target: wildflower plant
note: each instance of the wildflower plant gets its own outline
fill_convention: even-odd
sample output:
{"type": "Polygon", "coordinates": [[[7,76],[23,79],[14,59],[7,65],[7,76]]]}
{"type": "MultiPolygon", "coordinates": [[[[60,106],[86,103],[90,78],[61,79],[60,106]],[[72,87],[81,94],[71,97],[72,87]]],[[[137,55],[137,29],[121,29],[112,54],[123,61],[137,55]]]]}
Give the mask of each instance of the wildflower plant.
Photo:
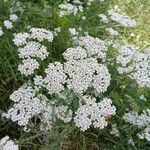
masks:
{"type": "MultiPolygon", "coordinates": [[[[102,0],[88,0],[84,1],[80,0],[70,0],[54,2],[49,0],[34,2],[23,1],[17,2],[2,1],[1,3],[10,10],[9,19],[3,20],[3,25],[0,29],[0,40],[5,41],[1,46],[0,49],[6,48],[7,50],[2,55],[0,62],[2,74],[0,74],[2,91],[0,95],[4,99],[2,103],[0,124],[2,135],[0,142],[0,147],[2,150],[35,149],[52,149],[61,150],[74,149],[78,150],[83,149],[112,149],[116,150],[121,149],[148,149],[150,140],[150,109],[149,100],[150,96],[149,92],[150,84],[150,48],[147,46],[143,48],[128,39],[123,31],[134,29],[139,26],[139,20],[135,16],[131,17],[120,9],[115,5],[116,1],[102,0]],[[7,33],[11,38],[6,37],[2,38],[7,33]],[[7,30],[3,31],[4,26],[7,30]],[[7,128],[7,121],[9,124],[7,128]]],[[[129,2],[130,6],[133,3],[129,2]]]]}

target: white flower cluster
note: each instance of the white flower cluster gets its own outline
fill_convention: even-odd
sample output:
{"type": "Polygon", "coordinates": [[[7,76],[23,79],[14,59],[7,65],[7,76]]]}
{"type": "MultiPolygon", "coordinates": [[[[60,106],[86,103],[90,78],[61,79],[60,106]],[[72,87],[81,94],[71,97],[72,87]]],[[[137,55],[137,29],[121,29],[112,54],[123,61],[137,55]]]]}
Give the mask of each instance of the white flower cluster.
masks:
{"type": "Polygon", "coordinates": [[[110,16],[111,20],[112,20],[120,24],[125,27],[133,27],[137,25],[135,24],[137,24],[135,20],[130,18],[129,16],[117,13],[115,10],[111,9],[109,10],[108,11],[108,15],[110,16]]]}
{"type": "Polygon", "coordinates": [[[10,14],[9,19],[10,20],[5,20],[4,22],[4,26],[8,29],[14,28],[13,27],[13,22],[16,22],[18,20],[18,16],[15,14],[10,14]]]}
{"type": "MultiPolygon", "coordinates": [[[[9,19],[10,20],[5,20],[3,23],[5,28],[8,29],[12,29],[13,27],[13,22],[16,22],[18,20],[18,16],[15,14],[10,14],[9,19]]],[[[1,37],[4,33],[2,29],[2,27],[0,27],[0,35],[1,37]]]]}
{"type": "Polygon", "coordinates": [[[14,143],[9,137],[10,136],[7,136],[3,137],[0,141],[0,150],[19,150],[19,146],[14,143]]]}
{"type": "Polygon", "coordinates": [[[85,50],[80,47],[76,47],[78,48],[70,48],[65,51],[64,56],[68,61],[64,64],[64,69],[69,78],[67,80],[67,85],[69,89],[73,89],[76,92],[80,94],[86,91],[88,88],[93,87],[98,93],[105,92],[110,83],[110,75],[107,68],[103,65],[102,64],[98,64],[97,60],[94,58],[86,58],[87,55],[86,50],[85,50]]]}
{"type": "Polygon", "coordinates": [[[121,53],[117,56],[117,62],[120,66],[118,67],[118,71],[120,74],[127,73],[127,74],[130,73],[128,76],[137,81],[138,85],[142,87],[147,86],[145,87],[150,87],[150,55],[149,50],[148,50],[143,53],[138,51],[136,47],[132,45],[125,45],[121,47],[119,52],[121,53]]]}
{"type": "Polygon", "coordinates": [[[93,88],[97,93],[101,93],[107,91],[107,87],[109,86],[110,82],[110,75],[106,66],[99,64],[96,58],[92,58],[94,54],[94,57],[97,53],[101,58],[103,53],[103,57],[106,56],[106,49],[107,49],[104,42],[97,38],[94,38],[89,36],[87,37],[81,37],[81,39],[79,39],[79,44],[83,46],[84,48],[78,46],[75,48],[68,48],[63,54],[64,58],[68,61],[63,64],[59,63],[60,62],[50,63],[47,69],[45,70],[46,76],[44,79],[44,83],[46,84],[46,87],[51,95],[53,93],[58,93],[64,89],[64,84],[67,85],[67,88],[70,89],[79,94],[86,92],[89,88],[93,88]]]}
{"type": "MultiPolygon", "coordinates": [[[[103,65],[102,64],[98,64],[97,60],[93,58],[87,58],[85,59],[77,60],[73,60],[73,59],[66,62],[64,65],[58,62],[52,63],[51,62],[46,70],[45,69],[46,77],[44,78],[44,82],[50,94],[55,93],[60,93],[63,89],[64,91],[64,84],[67,83],[67,87],[75,92],[79,94],[81,94],[87,90],[89,89],[87,88],[93,87],[97,93],[102,93],[106,91],[107,91],[107,87],[109,86],[110,82],[110,75],[107,68],[103,65]]],[[[72,51],[74,49],[72,48],[68,48],[72,51]]],[[[69,55],[69,53],[65,53],[64,55],[69,55]]],[[[74,57],[77,58],[79,57],[75,55],[74,57]]]]}
{"type": "Polygon", "coordinates": [[[31,33],[30,38],[35,39],[36,39],[40,42],[42,42],[44,40],[48,40],[50,42],[54,41],[53,40],[53,36],[54,36],[52,31],[47,30],[43,28],[31,28],[30,31],[31,33]]]}
{"type": "Polygon", "coordinates": [[[19,55],[20,58],[23,59],[22,62],[23,63],[19,65],[18,69],[21,73],[22,74],[26,75],[26,76],[30,75],[34,73],[34,70],[39,68],[39,64],[36,58],[43,60],[47,58],[49,53],[47,52],[47,48],[39,42],[42,42],[43,40],[47,40],[50,42],[52,42],[54,37],[53,32],[50,31],[42,28],[31,28],[29,33],[23,32],[25,33],[19,33],[14,35],[14,37],[13,41],[15,45],[20,46],[18,49],[19,55]],[[38,40],[39,41],[34,41],[34,40],[38,40]]]}
{"type": "Polygon", "coordinates": [[[66,76],[63,69],[63,64],[62,64],[59,62],[53,62],[55,63],[51,63],[49,64],[47,69],[45,70],[46,76],[44,79],[44,83],[46,84],[46,87],[51,95],[53,93],[58,93],[63,90],[64,90],[64,86],[63,85],[65,82],[66,76]]]}
{"type": "MultiPolygon", "coordinates": [[[[34,116],[38,116],[42,122],[41,129],[42,130],[51,128],[52,122],[52,114],[54,114],[57,118],[62,120],[66,123],[71,121],[73,119],[78,127],[79,127],[84,131],[90,127],[93,124],[94,127],[98,127],[102,130],[108,123],[107,118],[115,114],[116,110],[115,106],[112,105],[112,100],[105,98],[100,102],[96,104],[96,99],[92,99],[84,96],[84,105],[81,104],[78,110],[77,110],[75,118],[73,118],[73,113],[71,109],[67,105],[55,106],[55,102],[51,103],[47,101],[49,101],[43,94],[39,94],[42,89],[43,88],[48,90],[49,94],[55,94],[56,96],[60,94],[67,88],[69,90],[79,94],[82,97],[84,93],[89,89],[93,90],[94,93],[101,93],[105,92],[110,84],[110,75],[106,66],[99,64],[97,58],[105,58],[106,56],[107,47],[105,46],[105,42],[98,38],[88,37],[81,37],[78,41],[79,45],[75,48],[68,48],[63,54],[66,62],[62,63],[58,62],[50,63],[45,70],[45,76],[34,76],[34,87],[29,84],[25,85],[21,87],[10,96],[10,98],[14,103],[13,107],[8,110],[8,112],[3,114],[6,118],[11,118],[12,121],[17,122],[21,126],[27,128],[31,118],[34,116]],[[83,113],[84,109],[88,111],[83,113]],[[89,121],[88,124],[85,120],[89,121]]],[[[39,67],[39,65],[35,58],[44,59],[48,56],[48,53],[45,46],[44,46],[39,43],[46,39],[51,43],[53,39],[53,34],[49,31],[45,31],[45,29],[33,28],[30,33],[20,33],[15,35],[14,42],[17,46],[21,46],[18,50],[20,59],[23,59],[23,64],[19,65],[19,70],[23,73],[21,74],[29,75],[33,73],[35,69],[39,67]],[[33,41],[38,39],[38,42],[33,41]]]]}
{"type": "Polygon", "coordinates": [[[102,40],[96,37],[97,38],[92,37],[88,35],[84,37],[80,37],[78,41],[77,42],[79,45],[80,46],[86,49],[88,56],[88,57],[92,57],[101,58],[103,60],[105,60],[106,56],[107,48],[105,44],[105,41],[102,40]]]}
{"type": "Polygon", "coordinates": [[[101,129],[105,128],[108,124],[108,120],[107,119],[116,113],[116,108],[112,103],[111,99],[105,98],[101,101],[102,102],[97,103],[92,100],[91,99],[91,103],[88,103],[80,106],[76,112],[75,111],[76,116],[74,117],[74,121],[77,127],[79,127],[82,131],[86,131],[92,124],[95,128],[99,128],[101,129]]]}
{"type": "Polygon", "coordinates": [[[69,3],[60,4],[59,6],[60,10],[59,15],[61,17],[72,14],[72,15],[76,16],[74,15],[77,15],[78,12],[82,12],[83,11],[83,7],[81,2],[78,0],[74,0],[73,3],[74,4],[72,4],[68,2],[69,3]]]}
{"type": "Polygon", "coordinates": [[[150,125],[150,109],[148,109],[144,110],[141,114],[140,116],[138,113],[139,112],[132,112],[124,113],[126,114],[122,117],[124,118],[126,122],[128,122],[134,125],[136,125],[141,128],[146,126],[150,125]]]}
{"type": "Polygon", "coordinates": [[[63,54],[64,58],[68,61],[71,60],[69,61],[74,60],[78,60],[82,59],[87,58],[87,54],[86,50],[78,46],[79,47],[73,48],[68,48],[63,54]]]}
{"type": "Polygon", "coordinates": [[[138,128],[142,129],[144,128],[143,132],[141,133],[139,133],[137,134],[140,139],[144,139],[144,138],[148,141],[150,141],[150,109],[145,109],[147,110],[143,110],[143,111],[139,116],[138,112],[131,112],[125,113],[125,115],[123,117],[125,121],[130,123],[131,124],[138,126],[138,128]]]}
{"type": "MultiPolygon", "coordinates": [[[[42,96],[38,95],[36,96],[37,91],[30,86],[31,85],[25,84],[24,85],[19,88],[19,89],[15,91],[10,95],[10,99],[14,102],[14,105],[9,109],[7,113],[3,113],[3,116],[9,119],[10,118],[13,122],[17,122],[18,124],[18,125],[22,126],[26,129],[28,124],[30,120],[33,116],[36,116],[41,113],[43,114],[43,117],[48,109],[48,108],[46,100],[42,96]]],[[[49,113],[51,112],[50,110],[49,113]]]]}
{"type": "Polygon", "coordinates": [[[19,54],[19,57],[23,59],[28,58],[32,58],[30,57],[35,58],[40,58],[41,60],[45,60],[43,59],[47,58],[48,54],[47,49],[43,44],[42,46],[39,42],[31,41],[27,43],[23,48],[19,48],[18,50],[19,54]]]}

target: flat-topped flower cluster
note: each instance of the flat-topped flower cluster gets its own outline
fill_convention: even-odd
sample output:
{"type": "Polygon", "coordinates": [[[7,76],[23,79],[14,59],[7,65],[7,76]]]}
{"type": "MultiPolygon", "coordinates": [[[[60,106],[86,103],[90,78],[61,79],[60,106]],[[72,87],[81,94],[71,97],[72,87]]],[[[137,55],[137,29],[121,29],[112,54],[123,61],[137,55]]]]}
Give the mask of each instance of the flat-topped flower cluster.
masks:
{"type": "Polygon", "coordinates": [[[10,136],[7,136],[3,137],[0,141],[0,149],[3,150],[19,150],[19,146],[12,141],[9,137],[10,136]]]}
{"type": "Polygon", "coordinates": [[[22,63],[18,66],[18,70],[23,74],[27,76],[33,74],[35,70],[39,68],[39,62],[36,60],[38,59],[43,60],[47,58],[49,53],[48,54],[47,48],[40,42],[44,42],[42,41],[47,40],[48,42],[52,42],[54,37],[54,33],[58,31],[53,32],[45,29],[43,28],[31,28],[29,33],[25,32],[16,34],[14,34],[14,38],[13,40],[15,45],[20,47],[18,49],[19,56],[22,60],[22,63]]]}
{"type": "Polygon", "coordinates": [[[121,46],[121,48],[119,50],[119,55],[117,57],[117,62],[120,66],[118,68],[118,72],[121,74],[126,74],[137,82],[140,87],[150,87],[150,50],[148,49],[144,50],[144,52],[140,52],[134,45],[123,45],[125,46],[121,46]]]}
{"type": "MultiPolygon", "coordinates": [[[[87,90],[93,90],[94,95],[106,92],[108,87],[110,84],[110,74],[106,66],[98,62],[97,58],[106,59],[106,54],[107,48],[104,41],[103,41],[98,38],[94,38],[90,36],[80,37],[77,42],[78,46],[73,48],[68,48],[63,54],[66,61],[63,63],[57,62],[50,63],[45,70],[45,76],[35,76],[33,84],[26,84],[21,87],[10,95],[10,98],[14,103],[13,107],[8,110],[8,112],[3,114],[6,118],[11,118],[12,121],[17,122],[20,126],[24,126],[26,129],[32,117],[35,116],[41,119],[41,122],[47,124],[50,128],[52,124],[52,120],[56,120],[58,118],[66,122],[74,121],[77,127],[80,127],[82,131],[86,130],[92,125],[97,128],[102,129],[108,125],[107,117],[115,115],[116,111],[116,107],[112,103],[111,99],[106,98],[96,100],[96,98],[91,98],[87,95],[85,97],[87,90]],[[77,94],[80,102],[77,110],[72,110],[66,105],[55,105],[55,103],[50,103],[46,96],[41,93],[41,89],[47,90],[49,94],[59,94],[66,89],[67,89],[77,94]],[[54,118],[52,114],[56,114],[54,118]]],[[[14,42],[16,45],[21,46],[23,45],[24,47],[18,49],[19,57],[23,59],[24,64],[19,66],[19,70],[26,75],[30,75],[36,69],[31,65],[35,65],[36,63],[32,63],[29,61],[36,61],[33,57],[37,57],[43,60],[48,56],[48,51],[47,53],[46,48],[39,43],[34,41],[28,41],[31,39],[38,39],[38,41],[42,41],[46,39],[52,42],[53,38],[53,34],[49,31],[42,29],[32,28],[30,33],[20,33],[15,35],[14,42]]]]}

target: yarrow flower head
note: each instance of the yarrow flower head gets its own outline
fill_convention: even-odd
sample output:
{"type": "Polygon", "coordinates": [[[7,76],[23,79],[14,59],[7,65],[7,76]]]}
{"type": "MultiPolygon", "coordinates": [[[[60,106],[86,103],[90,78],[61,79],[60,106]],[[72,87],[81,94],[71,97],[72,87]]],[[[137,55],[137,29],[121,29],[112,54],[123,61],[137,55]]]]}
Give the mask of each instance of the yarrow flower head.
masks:
{"type": "Polygon", "coordinates": [[[59,6],[60,10],[59,15],[61,17],[72,14],[75,15],[79,12],[82,12],[83,11],[83,7],[81,2],[79,3],[78,1],[78,3],[74,1],[74,4],[69,3],[61,4],[59,6]]]}
{"type": "Polygon", "coordinates": [[[11,21],[14,22],[16,22],[18,20],[18,16],[15,14],[10,14],[10,16],[9,16],[11,21]]]}
{"type": "Polygon", "coordinates": [[[76,112],[76,116],[74,117],[74,121],[77,127],[78,127],[83,131],[87,130],[92,124],[95,128],[99,128],[102,129],[108,125],[107,117],[111,117],[110,116],[115,114],[116,113],[116,109],[115,106],[112,105],[112,101],[109,99],[106,98],[101,101],[102,102],[97,103],[93,101],[93,102],[85,104],[80,106],[76,112]]]}
{"type": "Polygon", "coordinates": [[[31,28],[30,30],[31,34],[31,38],[36,39],[40,42],[42,42],[44,40],[48,40],[50,42],[54,41],[53,40],[53,33],[50,31],[43,28],[31,28]]]}
{"type": "Polygon", "coordinates": [[[150,61],[150,57],[147,53],[147,51],[143,52],[145,53],[139,52],[138,53],[138,49],[134,47],[136,46],[130,45],[125,45],[121,47],[119,52],[121,53],[117,56],[117,63],[120,65],[117,70],[121,74],[125,73],[126,74],[133,79],[137,81],[138,85],[142,87],[147,86],[145,87],[150,87],[150,65],[149,67],[150,61]]]}
{"type": "Polygon", "coordinates": [[[125,27],[133,27],[137,25],[135,24],[137,24],[135,20],[130,18],[129,16],[123,15],[119,13],[118,14],[115,10],[111,9],[108,11],[108,14],[112,20],[120,24],[125,27]]]}
{"type": "Polygon", "coordinates": [[[104,41],[99,39],[100,38],[95,37],[97,38],[92,37],[88,35],[84,37],[80,37],[78,41],[77,40],[77,45],[78,43],[81,47],[85,48],[89,57],[94,57],[104,59],[106,58],[106,54],[107,48],[104,41]]]}
{"type": "Polygon", "coordinates": [[[139,113],[135,111],[130,111],[132,112],[125,113],[123,117],[125,121],[136,126],[140,129],[142,129],[142,132],[137,134],[137,135],[139,138],[140,139],[147,139],[145,140],[150,141],[150,109],[145,109],[147,110],[143,110],[143,111],[140,115],[139,113]]]}
{"type": "MultiPolygon", "coordinates": [[[[48,113],[47,111],[49,110],[49,113],[52,112],[52,110],[50,110],[49,109],[50,105],[47,106],[47,101],[44,97],[40,95],[36,95],[37,91],[29,84],[24,84],[24,85],[20,87],[20,88],[10,95],[10,98],[14,103],[13,107],[9,109],[7,113],[3,113],[3,116],[7,118],[10,118],[13,122],[17,122],[18,124],[18,125],[22,126],[26,129],[28,124],[30,120],[33,116],[36,116],[41,113],[42,114],[44,118],[45,113],[48,113]]],[[[52,116],[50,114],[48,115],[52,116]]]]}
{"type": "Polygon", "coordinates": [[[29,58],[27,59],[25,59],[21,62],[23,63],[19,65],[18,68],[18,69],[21,73],[22,74],[26,75],[26,76],[30,75],[34,73],[34,70],[39,68],[39,63],[35,60],[37,59],[33,59],[29,58]]]}
{"type": "Polygon", "coordinates": [[[25,58],[29,58],[33,57],[36,58],[40,58],[41,60],[45,60],[43,59],[47,58],[48,54],[47,49],[45,46],[40,44],[39,42],[31,41],[32,42],[27,42],[26,44],[23,48],[19,48],[18,50],[19,54],[19,57],[23,59],[25,58]]]}
{"type": "Polygon", "coordinates": [[[59,62],[53,62],[55,63],[51,63],[49,64],[47,69],[45,70],[46,76],[44,79],[45,85],[46,83],[46,87],[51,95],[53,93],[58,93],[63,90],[64,90],[64,86],[63,85],[65,82],[66,76],[63,69],[63,64],[62,64],[59,62]]]}
{"type": "Polygon", "coordinates": [[[3,150],[19,150],[19,146],[12,141],[9,137],[10,136],[7,136],[3,137],[0,141],[0,149],[3,150]]]}
{"type": "Polygon", "coordinates": [[[8,29],[9,29],[13,28],[13,25],[11,21],[7,20],[4,21],[4,26],[8,29]]]}
{"type": "Polygon", "coordinates": [[[41,58],[39,59],[43,60],[47,58],[49,53],[48,52],[46,47],[39,42],[43,42],[41,41],[46,40],[50,42],[52,42],[54,37],[53,32],[45,29],[43,28],[31,28],[29,33],[25,33],[27,32],[22,33],[14,34],[14,38],[13,41],[15,45],[20,46],[21,46],[19,49],[18,47],[19,57],[24,60],[22,60],[22,64],[19,65],[18,70],[23,74],[27,76],[28,76],[34,73],[34,70],[39,68],[39,62],[35,59],[37,58],[41,58]],[[22,47],[23,45],[25,47],[22,47]],[[35,41],[36,40],[38,41],[35,41]]]}

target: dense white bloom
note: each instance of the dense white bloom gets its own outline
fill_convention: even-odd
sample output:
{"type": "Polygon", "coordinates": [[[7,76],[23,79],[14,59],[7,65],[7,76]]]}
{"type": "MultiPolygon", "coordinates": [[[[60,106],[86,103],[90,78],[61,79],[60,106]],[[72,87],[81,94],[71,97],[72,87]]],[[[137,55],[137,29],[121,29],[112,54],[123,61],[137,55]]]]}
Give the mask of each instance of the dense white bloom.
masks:
{"type": "Polygon", "coordinates": [[[21,86],[18,90],[14,91],[15,92],[11,94],[10,98],[14,103],[14,105],[9,109],[7,113],[3,113],[3,116],[7,117],[5,118],[9,118],[14,122],[15,122],[19,123],[17,124],[26,128],[30,120],[33,116],[37,116],[39,113],[41,117],[41,119],[43,122],[47,122],[48,119],[46,119],[48,116],[48,114],[50,119],[52,110],[51,106],[47,103],[47,99],[43,96],[41,95],[37,95],[36,90],[31,87],[32,86],[28,84],[24,84],[26,85],[21,86]]]}
{"type": "Polygon", "coordinates": [[[30,98],[35,96],[35,90],[30,86],[26,84],[24,84],[24,85],[19,88],[19,89],[15,91],[10,95],[10,99],[14,102],[18,102],[22,100],[23,99],[30,99],[30,98]]]}
{"type": "Polygon", "coordinates": [[[95,61],[97,60],[91,59],[86,59],[84,60],[80,60],[78,61],[74,60],[66,62],[64,67],[65,71],[65,73],[69,75],[69,79],[67,81],[67,86],[69,89],[73,89],[75,92],[80,93],[85,92],[88,88],[89,87],[91,86],[92,78],[93,73],[94,75],[94,71],[93,66],[95,65],[95,61]]]}
{"type": "Polygon", "coordinates": [[[68,48],[63,54],[64,58],[68,61],[71,60],[69,61],[74,60],[75,60],[87,58],[87,55],[86,50],[78,46],[79,47],[73,48],[68,48]]]}
{"type": "Polygon", "coordinates": [[[12,108],[9,109],[8,112],[3,114],[6,118],[11,118],[12,121],[16,122],[21,126],[26,126],[31,118],[38,112],[42,105],[40,105],[40,99],[36,98],[35,97],[35,93],[34,89],[26,84],[25,84],[16,91],[10,96],[11,100],[15,102],[15,103],[12,108]]]}
{"type": "Polygon", "coordinates": [[[0,28],[0,35],[1,37],[4,33],[1,27],[0,28]]]}
{"type": "Polygon", "coordinates": [[[9,16],[11,21],[14,22],[16,22],[18,20],[18,16],[15,14],[10,14],[10,16],[9,16]]]}
{"type": "Polygon", "coordinates": [[[118,128],[117,130],[117,125],[116,124],[112,124],[112,131],[111,129],[110,134],[114,135],[115,137],[119,137],[120,135],[118,128]]]}
{"type": "Polygon", "coordinates": [[[50,42],[54,41],[53,40],[54,35],[53,34],[52,32],[43,28],[31,28],[30,30],[31,34],[31,38],[36,39],[40,42],[42,42],[44,40],[48,40],[50,42]]]}
{"type": "Polygon", "coordinates": [[[27,58],[29,59],[25,59],[21,62],[23,63],[19,65],[18,68],[18,69],[21,73],[22,74],[26,75],[26,76],[30,75],[34,73],[34,70],[39,68],[39,64],[35,59],[27,58]]]}
{"type": "MultiPolygon", "coordinates": [[[[52,42],[54,37],[53,32],[50,31],[43,28],[31,28],[30,31],[30,33],[22,33],[14,34],[14,38],[13,41],[15,45],[20,46],[25,46],[23,47],[18,48],[19,56],[22,60],[22,65],[21,63],[18,67],[18,70],[22,73],[20,74],[25,74],[26,76],[30,75],[34,73],[34,70],[39,68],[39,64],[36,58],[41,58],[39,59],[43,60],[47,58],[49,53],[48,52],[46,47],[39,42],[42,42],[44,40],[49,40],[47,41],[52,42]],[[39,41],[34,41],[37,40],[39,41]]],[[[59,32],[59,29],[55,29],[58,30],[59,32]]]]}
{"type": "Polygon", "coordinates": [[[98,103],[98,106],[100,110],[100,114],[106,117],[110,116],[111,115],[115,115],[116,113],[116,107],[112,105],[112,100],[108,98],[104,98],[101,102],[98,103]]]}
{"type": "Polygon", "coordinates": [[[40,44],[39,42],[31,41],[32,42],[27,42],[25,46],[23,48],[19,48],[18,50],[20,59],[21,58],[26,58],[35,57],[35,58],[37,57],[41,59],[41,60],[45,60],[43,59],[47,58],[48,54],[47,49],[45,46],[40,44]]]}
{"type": "Polygon", "coordinates": [[[107,16],[103,14],[99,14],[98,17],[100,17],[101,21],[105,23],[108,23],[109,21],[108,17],[107,16]]]}
{"type": "Polygon", "coordinates": [[[92,85],[97,92],[99,93],[107,91],[107,89],[110,84],[110,82],[111,78],[109,73],[107,67],[101,64],[98,64],[100,65],[95,68],[96,73],[93,77],[92,85]]]}
{"type": "Polygon", "coordinates": [[[90,57],[92,56],[98,58],[105,59],[106,55],[107,48],[104,41],[99,39],[99,38],[96,37],[96,38],[90,36],[86,36],[84,37],[80,37],[78,41],[78,43],[79,45],[84,47],[87,51],[88,56],[90,57]]]}
{"type": "Polygon", "coordinates": [[[24,33],[20,33],[14,34],[14,38],[13,41],[15,45],[20,46],[21,46],[27,43],[27,40],[30,36],[31,35],[25,32],[24,33]]]}
{"type": "Polygon", "coordinates": [[[131,74],[127,75],[133,79],[135,79],[139,86],[143,87],[145,86],[150,87],[150,57],[147,53],[147,51],[143,53],[136,50],[138,49],[134,47],[136,46],[130,45],[123,45],[119,51],[120,54],[117,57],[117,63],[121,65],[121,68],[119,65],[118,70],[118,72],[122,74],[125,73],[129,73],[131,74]]]}
{"type": "Polygon", "coordinates": [[[3,137],[0,141],[0,150],[19,150],[19,146],[12,141],[9,137],[10,136],[7,136],[3,137]]]}
{"type": "Polygon", "coordinates": [[[119,34],[118,31],[117,31],[112,28],[106,28],[106,32],[110,35],[115,35],[115,36],[119,34]]]}
{"type": "Polygon", "coordinates": [[[73,114],[72,110],[67,107],[69,106],[65,106],[63,105],[55,108],[55,112],[57,117],[58,118],[62,120],[66,123],[71,121],[72,119],[72,114],[73,114]]]}
{"type": "Polygon", "coordinates": [[[64,4],[60,4],[59,6],[60,10],[59,15],[61,17],[72,14],[75,15],[79,12],[82,12],[83,11],[83,7],[82,7],[81,3],[77,3],[73,5],[74,4],[68,3],[64,4]]]}
{"type": "Polygon", "coordinates": [[[4,21],[4,25],[7,29],[11,29],[13,26],[12,22],[8,20],[6,20],[4,21]]]}
{"type": "Polygon", "coordinates": [[[92,124],[95,128],[99,128],[102,129],[107,126],[108,123],[107,118],[108,117],[115,114],[116,109],[114,105],[113,107],[111,100],[106,98],[101,101],[102,102],[97,103],[93,101],[93,102],[82,105],[79,107],[75,114],[77,115],[74,117],[74,121],[77,127],[78,127],[83,131],[87,130],[92,124]],[[108,102],[110,103],[106,103],[106,100],[110,101],[108,102]]]}
{"type": "Polygon", "coordinates": [[[111,9],[111,10],[108,11],[108,13],[111,19],[116,22],[121,24],[122,26],[129,27],[134,27],[136,25],[136,21],[133,19],[132,19],[128,16],[120,14],[111,9]]]}
{"type": "Polygon", "coordinates": [[[124,67],[131,62],[134,57],[135,53],[137,49],[134,45],[125,45],[121,46],[121,48],[119,50],[120,55],[117,56],[117,63],[119,63],[124,67]]]}
{"type": "Polygon", "coordinates": [[[46,83],[46,87],[51,95],[53,93],[58,93],[64,89],[63,83],[64,85],[66,77],[66,76],[63,69],[63,65],[59,62],[53,62],[55,63],[51,63],[49,64],[47,69],[45,70],[46,76],[44,79],[45,85],[46,83]]]}
{"type": "MultiPolygon", "coordinates": [[[[66,62],[64,66],[65,72],[69,77],[69,78],[67,81],[67,86],[69,89],[73,89],[76,92],[81,94],[81,93],[85,92],[88,88],[93,87],[98,93],[105,92],[110,83],[110,75],[106,67],[102,65],[98,64],[97,60],[93,58],[90,58],[78,60],[71,60],[72,58],[69,60],[71,61],[66,62]]],[[[79,57],[77,56],[76,56],[77,59],[79,57]]],[[[73,56],[75,57],[75,55],[73,56]]]]}
{"type": "Polygon", "coordinates": [[[136,125],[140,128],[144,127],[150,124],[150,109],[148,109],[144,110],[139,116],[138,112],[131,112],[125,113],[125,115],[123,117],[125,121],[130,123],[131,124],[136,125]]]}

